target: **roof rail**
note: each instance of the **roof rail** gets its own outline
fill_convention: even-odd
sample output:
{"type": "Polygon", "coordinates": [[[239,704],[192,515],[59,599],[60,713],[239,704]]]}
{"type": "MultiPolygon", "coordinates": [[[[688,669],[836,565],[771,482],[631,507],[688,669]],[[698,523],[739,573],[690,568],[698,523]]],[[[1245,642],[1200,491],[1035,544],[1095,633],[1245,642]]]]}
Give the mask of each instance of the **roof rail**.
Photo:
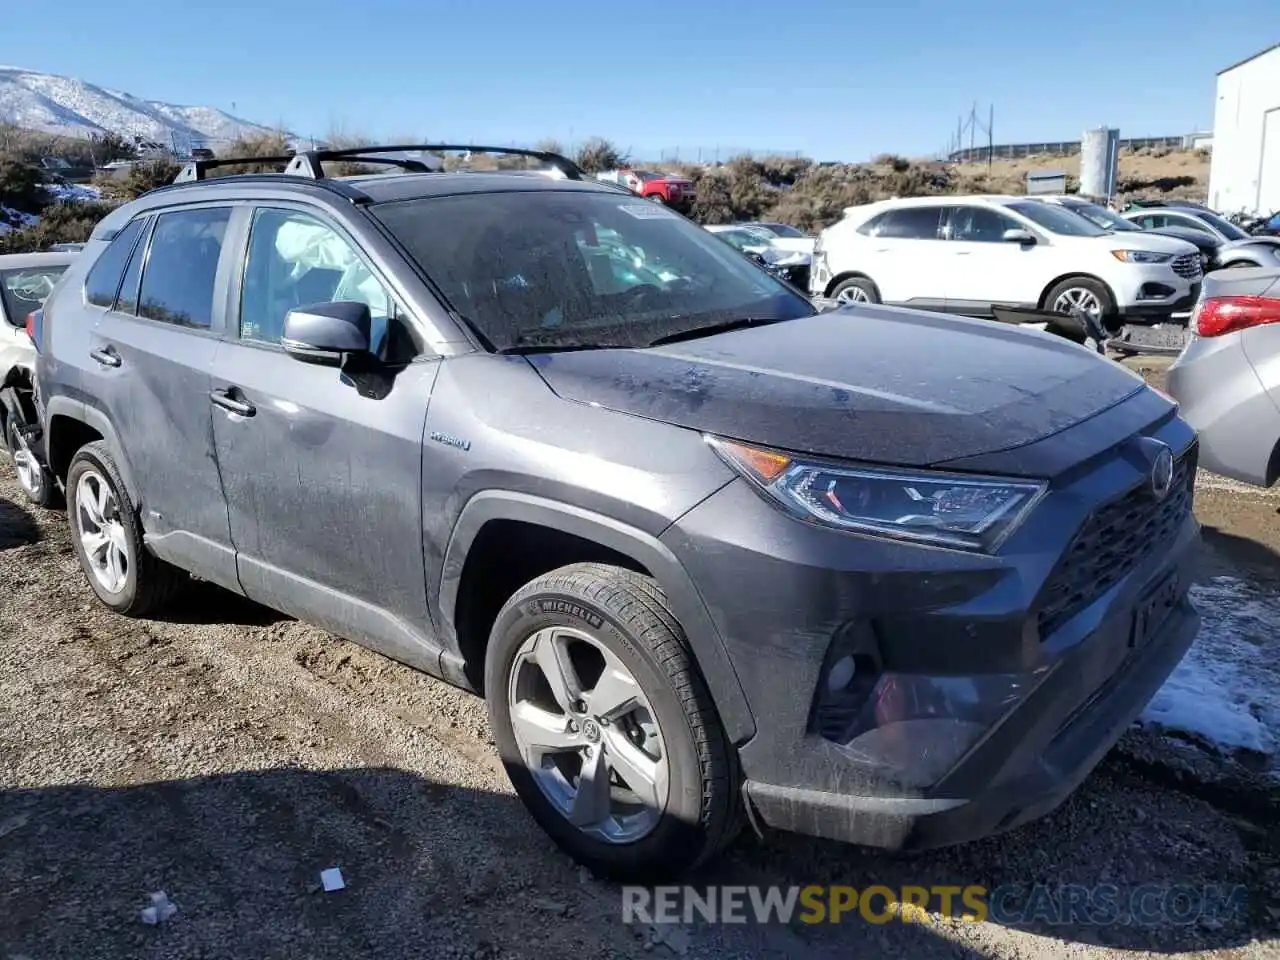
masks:
{"type": "Polygon", "coordinates": [[[293,155],[278,156],[206,159],[196,159],[186,164],[174,179],[174,184],[206,180],[205,174],[208,170],[220,167],[253,164],[270,164],[289,165],[294,159],[293,155]]]}
{"type": "Polygon", "coordinates": [[[433,168],[421,160],[387,157],[382,155],[393,153],[421,153],[438,154],[446,152],[459,152],[521,156],[537,159],[560,170],[568,180],[586,180],[586,173],[575,163],[562,155],[551,152],[511,147],[500,147],[465,144],[409,144],[405,145],[371,145],[354,148],[301,151],[290,160],[285,172],[313,179],[325,179],[323,163],[340,160],[373,164],[386,164],[413,172],[433,172],[433,168]]]}

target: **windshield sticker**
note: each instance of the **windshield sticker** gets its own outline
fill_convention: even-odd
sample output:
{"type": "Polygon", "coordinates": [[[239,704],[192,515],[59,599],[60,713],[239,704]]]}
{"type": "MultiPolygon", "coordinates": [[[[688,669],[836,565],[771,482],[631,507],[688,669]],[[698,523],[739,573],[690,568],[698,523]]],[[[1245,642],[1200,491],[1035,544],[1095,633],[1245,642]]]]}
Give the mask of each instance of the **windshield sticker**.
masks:
{"type": "Polygon", "coordinates": [[[619,205],[620,210],[637,219],[658,219],[665,218],[676,219],[675,215],[656,202],[647,203],[628,203],[619,205]]]}

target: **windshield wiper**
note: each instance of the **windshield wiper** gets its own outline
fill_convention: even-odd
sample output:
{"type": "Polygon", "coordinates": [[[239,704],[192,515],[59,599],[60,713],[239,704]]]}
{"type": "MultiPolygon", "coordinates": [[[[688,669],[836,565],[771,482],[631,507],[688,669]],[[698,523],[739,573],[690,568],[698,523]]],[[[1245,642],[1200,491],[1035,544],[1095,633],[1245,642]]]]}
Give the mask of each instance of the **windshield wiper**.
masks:
{"type": "Polygon", "coordinates": [[[664,335],[654,339],[647,343],[650,347],[703,337],[753,326],[762,326],[785,321],[792,318],[772,317],[743,317],[692,328],[664,335]]]}

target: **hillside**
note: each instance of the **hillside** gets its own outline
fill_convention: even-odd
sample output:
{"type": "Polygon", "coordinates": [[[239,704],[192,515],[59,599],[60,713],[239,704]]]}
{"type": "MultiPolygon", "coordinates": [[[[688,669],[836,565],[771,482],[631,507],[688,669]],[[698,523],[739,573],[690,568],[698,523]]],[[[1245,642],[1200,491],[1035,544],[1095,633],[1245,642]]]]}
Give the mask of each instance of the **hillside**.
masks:
{"type": "Polygon", "coordinates": [[[205,106],[184,106],[161,101],[145,100],[128,93],[108,89],[74,78],[0,66],[0,122],[62,136],[85,137],[110,131],[126,136],[168,144],[207,140],[220,141],[242,136],[269,132],[265,127],[233,116],[217,108],[205,106]]]}

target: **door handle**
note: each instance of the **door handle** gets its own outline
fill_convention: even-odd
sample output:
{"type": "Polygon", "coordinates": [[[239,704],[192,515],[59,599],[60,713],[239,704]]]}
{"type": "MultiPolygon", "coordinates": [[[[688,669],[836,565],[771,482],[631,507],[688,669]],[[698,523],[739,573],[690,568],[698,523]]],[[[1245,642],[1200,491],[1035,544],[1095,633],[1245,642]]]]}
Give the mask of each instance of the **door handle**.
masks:
{"type": "Polygon", "coordinates": [[[122,361],[119,355],[112,346],[107,346],[102,348],[90,351],[90,357],[103,366],[116,368],[121,366],[122,361]]]}
{"type": "Polygon", "coordinates": [[[256,407],[248,402],[234,398],[227,390],[213,390],[210,394],[211,401],[216,405],[240,416],[251,417],[256,414],[256,407]]]}

